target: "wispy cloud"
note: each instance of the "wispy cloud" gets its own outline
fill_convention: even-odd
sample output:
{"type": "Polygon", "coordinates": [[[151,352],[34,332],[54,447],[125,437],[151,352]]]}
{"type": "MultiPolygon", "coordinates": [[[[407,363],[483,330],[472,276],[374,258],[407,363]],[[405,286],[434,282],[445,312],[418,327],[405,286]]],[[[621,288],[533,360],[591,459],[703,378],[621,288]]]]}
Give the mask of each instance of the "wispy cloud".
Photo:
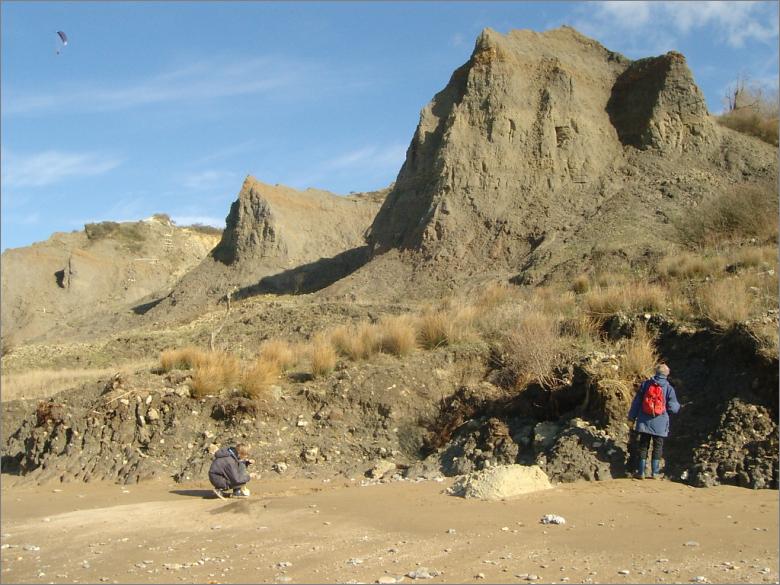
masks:
{"type": "Polygon", "coordinates": [[[239,180],[238,176],[234,173],[226,171],[210,169],[183,176],[182,185],[188,189],[201,191],[204,190],[211,190],[228,185],[239,180]]]}
{"type": "Polygon", "coordinates": [[[3,110],[6,115],[38,113],[58,109],[89,111],[115,111],[155,104],[179,102],[194,102],[213,99],[270,92],[290,85],[304,77],[302,65],[271,58],[258,58],[253,60],[231,61],[216,59],[203,60],[177,69],[162,72],[152,77],[112,86],[84,83],[73,86],[49,88],[45,93],[20,93],[11,88],[4,89],[3,110]]]}
{"type": "Polygon", "coordinates": [[[30,155],[20,155],[13,153],[7,153],[3,156],[2,173],[2,182],[5,187],[42,187],[58,183],[69,178],[101,175],[119,166],[122,162],[119,158],[97,153],[79,153],[55,151],[47,151],[30,155]]]}
{"type": "Polygon", "coordinates": [[[354,149],[310,165],[306,173],[280,178],[281,183],[300,189],[312,187],[335,190],[331,185],[348,183],[356,186],[362,183],[373,183],[376,188],[383,185],[376,185],[377,181],[391,181],[400,168],[405,158],[406,146],[399,144],[389,144],[385,145],[375,144],[354,149]]]}
{"type": "Polygon", "coordinates": [[[349,169],[358,167],[361,168],[384,168],[390,166],[394,166],[398,169],[405,158],[406,146],[397,144],[383,146],[379,145],[371,145],[344,153],[334,158],[324,161],[321,166],[325,169],[349,169]]]}
{"type": "Polygon", "coordinates": [[[676,38],[704,29],[710,29],[713,35],[733,48],[741,48],[748,42],[771,44],[778,38],[777,4],[773,2],[734,2],[712,1],[699,2],[677,1],[666,2],[644,1],[627,2],[619,1],[589,2],[578,9],[573,25],[585,33],[608,42],[615,38],[625,42],[626,34],[631,33],[636,45],[668,47],[674,44],[676,38]]]}

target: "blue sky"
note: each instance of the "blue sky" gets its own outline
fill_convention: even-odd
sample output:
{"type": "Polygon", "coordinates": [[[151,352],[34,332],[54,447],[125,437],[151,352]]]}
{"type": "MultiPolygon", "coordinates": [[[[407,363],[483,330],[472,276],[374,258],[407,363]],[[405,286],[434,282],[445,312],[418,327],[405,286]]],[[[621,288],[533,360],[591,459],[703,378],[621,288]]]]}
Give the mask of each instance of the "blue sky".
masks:
{"type": "Polygon", "coordinates": [[[297,188],[318,187],[341,194],[382,188],[395,179],[424,105],[446,84],[453,70],[468,59],[478,33],[487,26],[503,33],[519,27],[542,31],[568,23],[631,59],[655,55],[674,49],[684,53],[713,113],[720,112],[726,87],[742,74],[776,89],[778,80],[778,3],[770,2],[182,2],[2,2],[2,209],[0,238],[3,250],[46,239],[52,232],[78,230],[89,221],[141,219],[159,211],[170,214],[179,224],[202,222],[221,226],[246,174],[297,188]],[[68,33],[69,44],[57,55],[57,29],[68,33]]]}

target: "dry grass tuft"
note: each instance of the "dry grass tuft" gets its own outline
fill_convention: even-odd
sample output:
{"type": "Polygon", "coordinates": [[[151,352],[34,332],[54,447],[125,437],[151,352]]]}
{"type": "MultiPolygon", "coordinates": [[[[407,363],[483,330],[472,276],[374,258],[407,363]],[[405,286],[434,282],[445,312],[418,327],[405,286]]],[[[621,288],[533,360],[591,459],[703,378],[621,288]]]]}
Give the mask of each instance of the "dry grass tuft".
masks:
{"type": "Polygon", "coordinates": [[[239,382],[241,375],[240,363],[236,357],[225,352],[203,352],[195,366],[195,370],[191,382],[192,394],[194,398],[201,398],[205,396],[218,394],[224,389],[233,387],[239,382]]]}
{"type": "Polygon", "coordinates": [[[447,345],[450,341],[450,331],[451,323],[449,314],[442,310],[425,312],[418,317],[417,322],[417,337],[421,346],[426,349],[434,349],[441,346],[447,345]]]}
{"type": "Polygon", "coordinates": [[[337,352],[330,340],[325,336],[321,335],[314,338],[309,347],[309,352],[313,377],[319,377],[328,375],[334,370],[337,362],[337,352]]]}
{"type": "Polygon", "coordinates": [[[416,347],[417,343],[416,332],[412,318],[406,315],[391,317],[385,317],[381,319],[378,327],[381,351],[398,356],[404,356],[410,354],[416,347]]]}
{"type": "Polygon", "coordinates": [[[776,246],[751,247],[738,248],[732,255],[730,259],[736,266],[748,268],[757,268],[768,269],[773,268],[777,271],[778,257],[778,250],[776,246]]]}
{"type": "Polygon", "coordinates": [[[474,302],[474,306],[479,312],[490,311],[510,300],[514,291],[505,283],[498,282],[487,285],[477,296],[474,302]]]}
{"type": "Polygon", "coordinates": [[[259,357],[249,367],[245,369],[242,376],[240,385],[243,392],[248,398],[257,399],[265,395],[268,390],[278,379],[281,372],[281,368],[278,361],[259,357]]]}
{"type": "Polygon", "coordinates": [[[654,367],[659,362],[659,357],[656,351],[654,339],[649,333],[644,325],[637,327],[633,336],[627,340],[623,348],[625,354],[622,358],[619,365],[619,372],[622,378],[634,383],[651,376],[654,371],[654,367]]]}
{"type": "Polygon", "coordinates": [[[584,304],[586,311],[592,315],[599,317],[605,317],[621,312],[635,313],[640,311],[657,312],[665,308],[667,296],[666,290],[658,285],[649,284],[643,281],[638,281],[621,287],[615,286],[604,288],[597,288],[590,291],[585,295],[584,304]]]}
{"type": "Polygon", "coordinates": [[[280,371],[286,371],[296,364],[298,359],[297,348],[292,344],[284,340],[279,340],[275,339],[266,341],[261,345],[258,357],[266,362],[273,362],[277,364],[280,371]]]}
{"type": "Polygon", "coordinates": [[[366,322],[362,322],[355,326],[340,326],[334,329],[330,333],[330,341],[337,351],[344,356],[356,361],[367,359],[380,351],[382,341],[380,332],[377,326],[371,324],[366,322]]]}
{"type": "Polygon", "coordinates": [[[736,278],[731,278],[726,280],[716,281],[700,288],[698,301],[701,314],[719,325],[727,326],[747,320],[750,316],[752,307],[752,299],[743,280],[736,278]]]}
{"type": "Polygon", "coordinates": [[[18,399],[42,398],[54,395],[61,391],[109,377],[118,371],[128,374],[154,366],[153,362],[145,361],[125,363],[119,367],[95,369],[48,369],[32,370],[16,373],[3,373],[1,382],[2,390],[2,401],[6,401],[18,399]]]}
{"type": "Polygon", "coordinates": [[[706,257],[696,254],[684,252],[682,253],[669,256],[662,259],[657,268],[659,274],[673,278],[703,278],[707,276],[712,276],[722,272],[725,267],[725,260],[719,256],[706,257]]]}
{"type": "Polygon", "coordinates": [[[561,354],[563,347],[563,340],[560,336],[557,320],[550,315],[539,311],[531,311],[523,315],[516,327],[507,333],[502,344],[504,352],[507,356],[507,365],[513,373],[519,387],[523,387],[532,382],[536,382],[544,386],[550,385],[553,380],[552,375],[554,367],[561,354]]]}
{"type": "Polygon", "coordinates": [[[591,285],[590,278],[585,274],[581,274],[574,279],[571,286],[571,290],[576,294],[581,294],[585,293],[589,290],[591,285]]]}
{"type": "Polygon", "coordinates": [[[163,372],[167,372],[173,369],[192,369],[209,361],[208,353],[198,348],[191,346],[185,348],[164,350],[160,355],[160,366],[163,372]]]}
{"type": "Polygon", "coordinates": [[[728,191],[724,191],[698,208],[698,212],[686,218],[680,227],[688,243],[697,246],[718,245],[722,243],[749,237],[755,237],[761,240],[777,241],[778,227],[778,194],[775,184],[765,185],[746,185],[735,187],[728,191]]]}

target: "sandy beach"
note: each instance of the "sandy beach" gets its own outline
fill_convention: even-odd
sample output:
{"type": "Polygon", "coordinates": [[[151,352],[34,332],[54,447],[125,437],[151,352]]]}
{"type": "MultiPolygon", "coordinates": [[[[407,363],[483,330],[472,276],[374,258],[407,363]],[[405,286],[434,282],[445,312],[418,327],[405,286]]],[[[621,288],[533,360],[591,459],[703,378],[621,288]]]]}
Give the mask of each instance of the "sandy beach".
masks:
{"type": "Polygon", "coordinates": [[[451,481],[400,482],[361,486],[361,481],[273,479],[254,481],[250,499],[216,500],[205,481],[183,485],[159,480],[130,486],[110,484],[52,484],[30,487],[2,486],[2,581],[18,583],[275,583],[379,583],[423,581],[434,583],[492,582],[603,583],[776,583],[778,578],[778,492],[727,487],[698,489],[667,481],[616,480],[605,482],[580,482],[497,502],[467,500],[444,493],[451,481]],[[566,525],[546,525],[539,522],[545,513],[564,516],[566,525]]]}

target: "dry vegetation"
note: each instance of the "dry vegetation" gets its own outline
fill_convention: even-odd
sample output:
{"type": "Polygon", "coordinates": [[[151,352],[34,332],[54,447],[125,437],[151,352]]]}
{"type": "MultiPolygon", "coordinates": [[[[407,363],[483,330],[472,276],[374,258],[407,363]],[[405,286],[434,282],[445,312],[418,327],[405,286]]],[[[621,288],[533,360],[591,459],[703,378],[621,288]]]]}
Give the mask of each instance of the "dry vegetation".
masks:
{"type": "Polygon", "coordinates": [[[291,367],[308,369],[313,377],[326,377],[337,368],[339,360],[358,362],[372,359],[380,352],[400,359],[417,350],[434,350],[443,346],[484,342],[499,347],[518,388],[534,382],[548,387],[555,383],[556,369],[571,360],[595,352],[620,356],[604,380],[626,390],[651,373],[659,358],[652,332],[643,325],[649,314],[661,314],[672,319],[701,322],[723,328],[747,321],[765,333],[769,344],[777,347],[777,332],[768,331],[766,324],[778,307],[777,196],[766,189],[740,188],[717,195],[701,206],[685,246],[671,252],[641,277],[597,267],[592,273],[579,274],[570,284],[524,289],[498,284],[489,285],[469,297],[451,298],[409,314],[383,317],[376,323],[364,321],[320,331],[307,342],[296,345],[276,338],[263,343],[254,362],[242,369],[237,358],[223,352],[208,352],[191,347],[163,351],[159,360],[163,372],[174,368],[194,370],[191,385],[194,396],[213,394],[238,387],[245,396],[258,399],[291,367]],[[618,314],[639,323],[631,337],[616,341],[604,337],[606,320],[618,314]]]}
{"type": "Polygon", "coordinates": [[[719,117],[718,121],[721,125],[746,134],[754,136],[774,146],[778,146],[778,115],[780,108],[777,91],[767,92],[759,86],[749,85],[745,79],[739,79],[730,91],[728,97],[728,111],[719,117]]]}
{"type": "Polygon", "coordinates": [[[108,378],[116,373],[129,373],[150,367],[151,363],[146,360],[124,364],[119,367],[94,369],[82,368],[52,369],[40,369],[14,373],[3,373],[0,385],[2,389],[2,401],[48,397],[63,391],[88,383],[108,378]]]}

